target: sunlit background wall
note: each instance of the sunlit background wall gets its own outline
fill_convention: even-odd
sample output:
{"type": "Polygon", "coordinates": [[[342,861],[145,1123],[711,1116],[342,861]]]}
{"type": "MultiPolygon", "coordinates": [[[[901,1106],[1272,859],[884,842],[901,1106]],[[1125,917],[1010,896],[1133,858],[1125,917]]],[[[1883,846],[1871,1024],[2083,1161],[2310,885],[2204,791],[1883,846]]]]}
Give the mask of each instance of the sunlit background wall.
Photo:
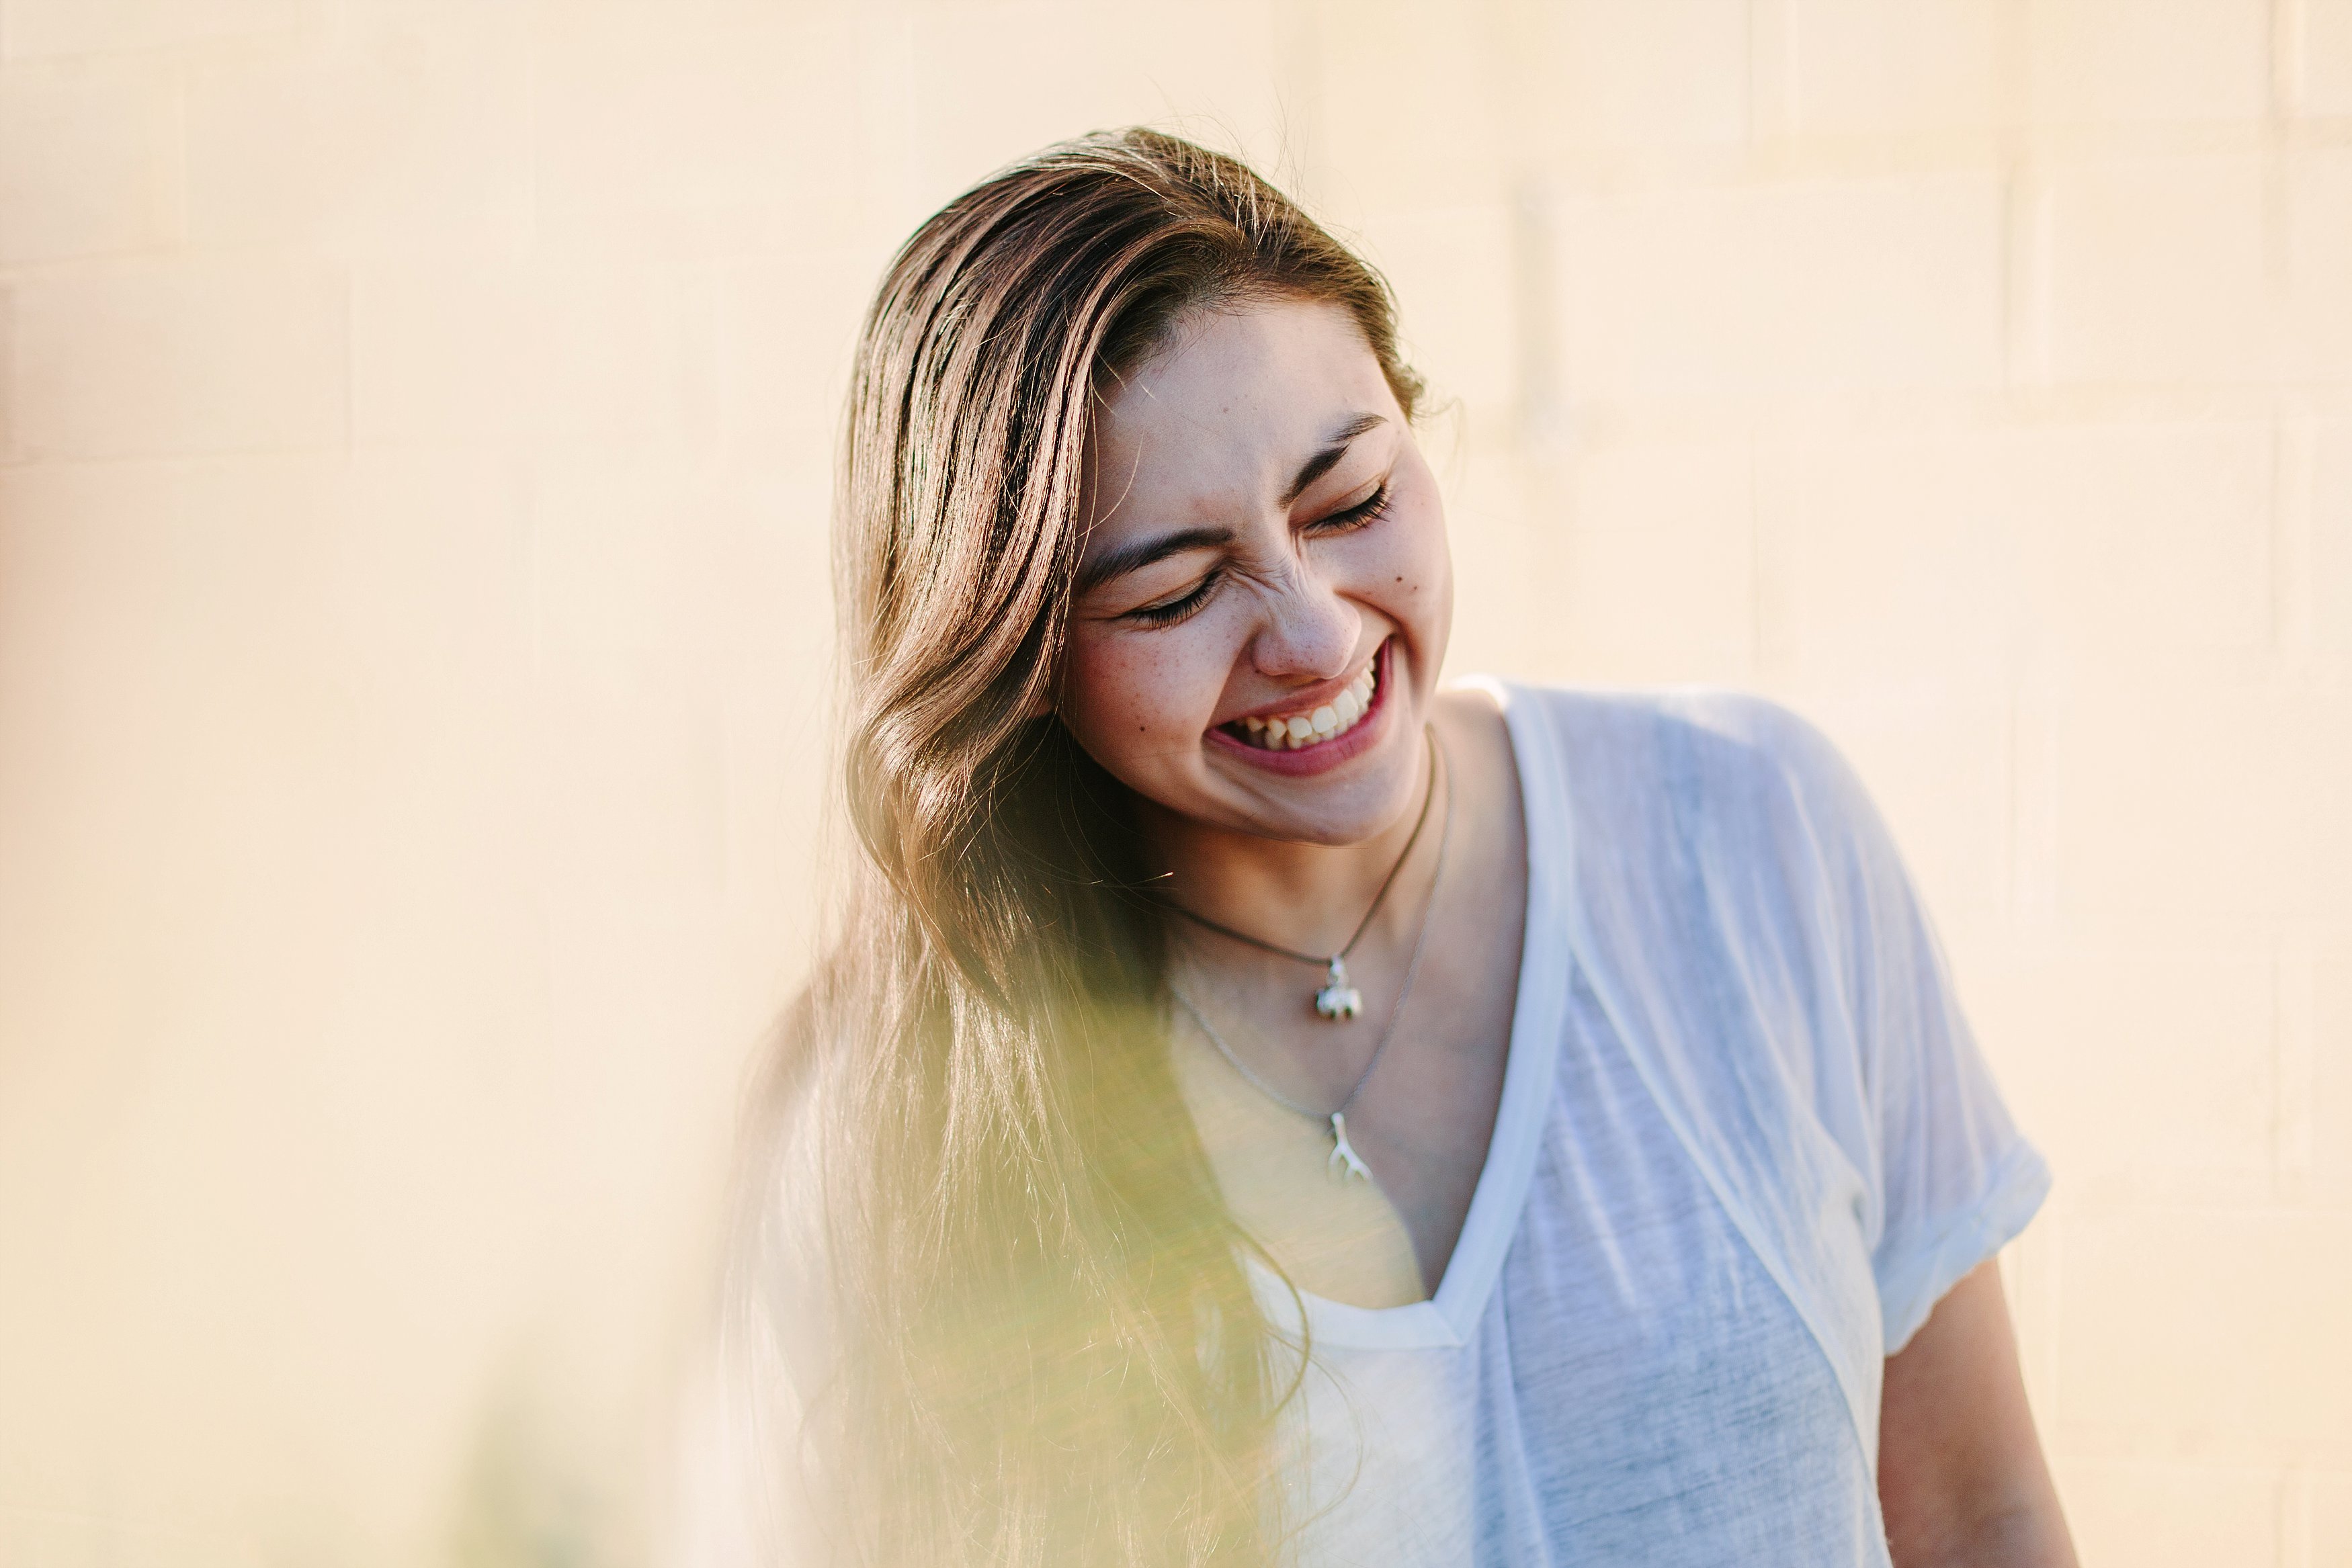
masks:
{"type": "Polygon", "coordinates": [[[620,1563],[645,1552],[664,1387],[700,1286],[734,1102],[752,1042],[805,962],[823,783],[828,454],[857,310],[895,241],[989,168],[1065,133],[1150,120],[1246,152],[1366,249],[1401,289],[1408,342],[1445,403],[1431,422],[1464,580],[1454,667],[1598,684],[1721,683],[1767,691],[1819,719],[1860,765],[1925,883],[1987,1051],[2059,1177],[2054,1199],[2007,1262],[2036,1412],[2092,1567],[2352,1564],[2352,0],[1193,0],[1161,5],[736,0],[0,0],[0,1564],[620,1563]]]}

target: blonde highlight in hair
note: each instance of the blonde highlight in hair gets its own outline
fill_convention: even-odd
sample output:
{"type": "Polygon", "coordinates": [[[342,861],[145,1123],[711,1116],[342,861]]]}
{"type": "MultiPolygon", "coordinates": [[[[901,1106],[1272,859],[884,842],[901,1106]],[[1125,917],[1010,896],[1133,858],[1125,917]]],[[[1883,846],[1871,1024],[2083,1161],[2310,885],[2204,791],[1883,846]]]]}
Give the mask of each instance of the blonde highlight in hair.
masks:
{"type": "MultiPolygon", "coordinates": [[[[1130,798],[1048,717],[1087,515],[1087,444],[1105,383],[1148,361],[1188,314],[1279,297],[1328,302],[1350,313],[1408,415],[1421,388],[1399,356],[1391,296],[1376,274],[1243,163],[1169,135],[1133,129],[1063,142],[989,178],[928,220],[894,258],[864,325],[853,379],[836,508],[836,584],[845,669],[844,784],[856,845],[839,936],[786,1020],[744,1189],[748,1249],[795,1225],[820,1235],[827,1371],[779,1456],[825,1504],[827,1549],[840,1560],[884,1564],[1221,1564],[1273,1561],[1281,1542],[1274,1429],[1287,1380],[1165,1054],[1165,933],[1138,889],[1145,871],[1130,798]],[[795,1135],[814,1180],[787,1185],[782,1146],[795,1135]]],[[[763,1266],[742,1287],[753,1312],[781,1311],[763,1266]]]]}

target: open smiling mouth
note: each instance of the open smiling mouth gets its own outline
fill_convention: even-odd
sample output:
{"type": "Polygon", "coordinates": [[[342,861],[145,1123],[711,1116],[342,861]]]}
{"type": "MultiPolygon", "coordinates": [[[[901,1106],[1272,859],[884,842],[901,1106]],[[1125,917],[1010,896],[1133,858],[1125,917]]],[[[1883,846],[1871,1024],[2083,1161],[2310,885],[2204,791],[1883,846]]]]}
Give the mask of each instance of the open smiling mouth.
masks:
{"type": "Polygon", "coordinates": [[[1375,708],[1381,661],[1378,651],[1362,672],[1329,702],[1293,713],[1265,717],[1248,717],[1220,727],[1224,734],[1246,745],[1276,752],[1307,750],[1339,738],[1362,722],[1375,708]]]}

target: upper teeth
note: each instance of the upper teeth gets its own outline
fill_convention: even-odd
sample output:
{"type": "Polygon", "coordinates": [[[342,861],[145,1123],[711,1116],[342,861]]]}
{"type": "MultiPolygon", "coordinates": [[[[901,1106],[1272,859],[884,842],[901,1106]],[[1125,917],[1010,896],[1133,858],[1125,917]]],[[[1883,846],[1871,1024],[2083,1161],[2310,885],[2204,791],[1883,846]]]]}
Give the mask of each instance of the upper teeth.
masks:
{"type": "Polygon", "coordinates": [[[1352,727],[1369,711],[1375,685],[1376,660],[1329,703],[1297,714],[1269,718],[1249,717],[1239,721],[1247,739],[1268,749],[1297,749],[1328,740],[1352,727]]]}

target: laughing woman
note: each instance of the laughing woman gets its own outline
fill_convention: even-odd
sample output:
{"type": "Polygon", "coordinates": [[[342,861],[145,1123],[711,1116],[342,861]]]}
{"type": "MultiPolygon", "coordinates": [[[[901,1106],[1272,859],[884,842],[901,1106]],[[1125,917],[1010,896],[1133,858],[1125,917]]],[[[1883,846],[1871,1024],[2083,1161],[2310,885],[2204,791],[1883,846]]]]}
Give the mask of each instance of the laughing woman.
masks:
{"type": "Polygon", "coordinates": [[[842,753],[856,853],[837,936],[782,1032],[745,1181],[727,1387],[745,1549],[765,1561],[902,1564],[2064,1564],[2074,1560],[2026,1407],[1993,1256],[2032,1216],[2048,1177],[2007,1116],[1960,1016],[1930,923],[1857,779],[1816,730],[1765,700],[1717,692],[1640,695],[1440,680],[1453,604],[1446,531],[1384,285],[1288,200],[1237,162],[1164,135],[1132,131],[1058,146],[987,180],[926,223],[894,260],[864,328],[851,397],[835,539],[847,687],[842,753]]]}

